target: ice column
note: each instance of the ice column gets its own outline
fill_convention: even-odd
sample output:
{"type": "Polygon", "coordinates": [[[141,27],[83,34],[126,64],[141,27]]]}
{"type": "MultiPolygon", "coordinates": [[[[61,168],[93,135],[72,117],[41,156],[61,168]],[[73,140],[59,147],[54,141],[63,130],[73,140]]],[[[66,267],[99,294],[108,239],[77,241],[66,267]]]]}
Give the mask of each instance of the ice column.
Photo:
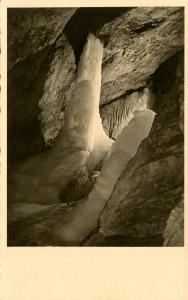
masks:
{"type": "Polygon", "coordinates": [[[65,111],[65,118],[64,129],[62,133],[63,141],[64,145],[71,148],[79,148],[86,152],[85,163],[90,170],[94,169],[101,160],[105,157],[111,146],[113,141],[107,136],[103,129],[102,122],[99,112],[99,108],[101,84],[101,71],[103,52],[103,43],[92,34],[89,34],[86,44],[84,48],[79,62],[76,83],[65,111]]]}

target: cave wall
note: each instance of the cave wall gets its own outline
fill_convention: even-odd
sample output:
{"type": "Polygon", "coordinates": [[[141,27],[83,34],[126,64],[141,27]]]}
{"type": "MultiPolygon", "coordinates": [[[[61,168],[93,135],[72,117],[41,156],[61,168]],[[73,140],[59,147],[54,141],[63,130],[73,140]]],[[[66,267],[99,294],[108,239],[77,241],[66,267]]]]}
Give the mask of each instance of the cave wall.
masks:
{"type": "Polygon", "coordinates": [[[44,150],[46,145],[51,145],[63,126],[62,113],[65,107],[65,103],[71,91],[75,72],[75,59],[73,51],[66,37],[62,32],[64,27],[76,9],[40,9],[8,9],[8,90],[8,161],[13,163],[22,159],[44,150]]]}
{"type": "Polygon", "coordinates": [[[21,61],[27,58],[53,44],[62,31],[68,21],[75,12],[77,8],[63,8],[65,9],[57,8],[19,8],[9,8],[7,12],[8,25],[7,29],[8,39],[7,48],[8,46],[8,68],[9,70],[21,60],[21,61]]]}
{"type": "Polygon", "coordinates": [[[141,87],[146,86],[149,76],[153,74],[160,64],[178,51],[182,49],[184,41],[183,31],[184,29],[184,24],[183,20],[184,16],[182,8],[174,7],[168,7],[164,8],[158,7],[138,7],[124,13],[119,17],[107,24],[100,30],[98,34],[106,37],[106,44],[103,62],[102,82],[101,99],[101,103],[106,103],[114,99],[116,99],[129,90],[141,87]]]}

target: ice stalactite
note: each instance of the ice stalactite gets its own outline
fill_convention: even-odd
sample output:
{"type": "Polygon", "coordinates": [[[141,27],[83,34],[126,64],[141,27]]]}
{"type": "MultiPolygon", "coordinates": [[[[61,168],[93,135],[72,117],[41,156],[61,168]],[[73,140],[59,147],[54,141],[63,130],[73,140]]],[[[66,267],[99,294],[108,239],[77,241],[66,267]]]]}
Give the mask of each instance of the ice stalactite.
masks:
{"type": "Polygon", "coordinates": [[[118,135],[120,134],[124,127],[128,124],[130,120],[133,116],[133,112],[139,109],[143,109],[149,107],[147,106],[151,107],[153,102],[154,97],[151,91],[148,87],[146,87],[140,91],[136,91],[126,96],[121,98],[121,97],[115,101],[107,105],[103,105],[100,111],[101,117],[103,121],[103,125],[104,129],[108,136],[115,140],[116,140],[118,135]]]}
{"type": "Polygon", "coordinates": [[[80,242],[97,226],[98,218],[113,190],[115,185],[121,174],[125,170],[128,163],[136,153],[141,142],[143,140],[148,136],[150,130],[154,119],[155,113],[147,108],[139,111],[134,112],[134,116],[127,126],[123,130],[112,147],[108,158],[103,163],[100,174],[86,202],[77,207],[73,213],[73,217],[71,222],[57,229],[56,233],[61,239],[74,244],[80,242]]]}

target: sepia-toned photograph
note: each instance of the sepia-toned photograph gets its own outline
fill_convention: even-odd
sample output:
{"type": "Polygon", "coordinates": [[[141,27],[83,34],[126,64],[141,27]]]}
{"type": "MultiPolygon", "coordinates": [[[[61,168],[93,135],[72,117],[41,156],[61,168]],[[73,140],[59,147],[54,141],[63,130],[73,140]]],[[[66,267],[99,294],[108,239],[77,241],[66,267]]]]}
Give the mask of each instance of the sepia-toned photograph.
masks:
{"type": "Polygon", "coordinates": [[[184,7],[156,7],[75,7],[7,8],[7,246],[42,247],[46,246],[115,247],[172,247],[184,246],[184,61],[184,7]]]}

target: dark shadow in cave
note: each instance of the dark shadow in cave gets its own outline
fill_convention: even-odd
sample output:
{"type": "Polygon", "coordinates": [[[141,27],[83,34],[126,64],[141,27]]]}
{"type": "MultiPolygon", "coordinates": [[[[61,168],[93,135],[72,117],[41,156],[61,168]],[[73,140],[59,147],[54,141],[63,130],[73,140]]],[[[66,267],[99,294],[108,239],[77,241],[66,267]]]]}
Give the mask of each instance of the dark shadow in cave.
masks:
{"type": "Polygon", "coordinates": [[[8,132],[7,136],[8,160],[8,165],[13,165],[19,161],[42,151],[45,149],[45,144],[40,128],[40,122],[38,118],[40,111],[38,103],[43,91],[43,86],[47,76],[52,57],[53,49],[51,50],[49,46],[36,54],[34,54],[23,61],[18,62],[7,74],[7,126],[8,132]]]}
{"type": "MultiPolygon", "coordinates": [[[[153,105],[152,109],[156,112],[157,112],[163,108],[161,107],[166,105],[166,101],[172,100],[167,95],[166,91],[169,90],[169,91],[172,95],[172,97],[179,98],[179,90],[177,89],[177,85],[175,84],[177,75],[175,71],[180,60],[181,62],[181,66],[183,73],[184,71],[184,64],[183,59],[184,55],[184,51],[179,51],[181,52],[177,53],[170,57],[162,63],[151,77],[150,80],[152,83],[151,85],[152,91],[155,95],[156,101],[153,103],[153,105]],[[157,101],[158,98],[163,98],[164,101],[157,101]]],[[[177,100],[174,105],[176,105],[176,110],[178,116],[179,114],[179,103],[177,100]]],[[[169,113],[172,111],[174,114],[174,108],[169,102],[169,113]]]]}
{"type": "Polygon", "coordinates": [[[96,246],[95,243],[97,243],[98,248],[99,247],[115,247],[119,246],[124,247],[161,247],[163,244],[163,236],[159,234],[154,236],[142,237],[136,237],[122,236],[118,235],[110,236],[103,237],[103,236],[99,234],[98,237],[96,234],[96,242],[95,240],[95,235],[94,237],[94,241],[92,244],[92,238],[89,244],[87,245],[87,240],[85,245],[84,243],[80,246],[90,246],[88,247],[95,246],[96,246]]]}

